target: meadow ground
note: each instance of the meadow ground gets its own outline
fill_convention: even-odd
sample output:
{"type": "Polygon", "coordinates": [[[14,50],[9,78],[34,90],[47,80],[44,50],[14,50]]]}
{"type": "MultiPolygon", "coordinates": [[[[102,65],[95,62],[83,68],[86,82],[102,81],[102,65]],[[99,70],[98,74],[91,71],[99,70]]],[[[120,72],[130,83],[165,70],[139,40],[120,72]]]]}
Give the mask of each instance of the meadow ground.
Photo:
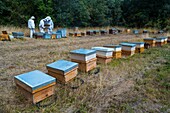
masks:
{"type": "Polygon", "coordinates": [[[70,113],[75,112],[79,113],[86,112],[94,112],[98,113],[111,112],[109,113],[118,112],[170,112],[170,107],[168,95],[170,95],[170,49],[170,45],[166,45],[162,47],[158,47],[147,50],[141,54],[135,54],[134,56],[120,59],[118,60],[114,60],[107,65],[98,65],[101,69],[100,73],[96,75],[89,75],[85,73],[80,73],[78,76],[84,80],[85,82],[79,89],[73,90],[58,84],[55,89],[55,92],[58,97],[57,102],[48,107],[39,109],[32,105],[27,102],[22,95],[17,92],[13,77],[20,74],[34,70],[40,70],[46,73],[46,65],[60,59],[70,60],[69,55],[69,51],[76,49],[83,48],[90,48],[94,46],[102,46],[106,44],[117,44],[123,41],[142,41],[143,38],[148,37],[145,35],[140,35],[137,37],[134,35],[121,34],[117,35],[97,36],[90,37],[92,36],[77,38],[66,38],[58,40],[40,40],[32,39],[18,40],[14,40],[10,42],[0,42],[0,112],[48,112],[46,113],[53,112],[61,112],[70,113]]]}

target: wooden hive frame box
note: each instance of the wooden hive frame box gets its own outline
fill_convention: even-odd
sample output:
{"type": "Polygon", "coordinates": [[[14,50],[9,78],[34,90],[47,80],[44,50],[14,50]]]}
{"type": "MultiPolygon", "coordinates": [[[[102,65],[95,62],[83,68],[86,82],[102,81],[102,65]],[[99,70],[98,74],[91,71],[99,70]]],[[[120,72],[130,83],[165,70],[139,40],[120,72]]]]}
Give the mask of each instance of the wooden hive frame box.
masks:
{"type": "Polygon", "coordinates": [[[144,42],[149,44],[151,48],[152,47],[155,47],[156,41],[156,39],[154,38],[146,38],[145,37],[144,42]]]}
{"type": "Polygon", "coordinates": [[[83,72],[90,72],[88,71],[92,70],[96,68],[96,59],[97,61],[96,56],[96,52],[95,50],[81,49],[77,49],[79,50],[74,50],[70,52],[70,55],[71,61],[78,63],[78,69],[83,72]]]}
{"type": "Polygon", "coordinates": [[[77,37],[81,37],[81,32],[75,32],[74,36],[77,37]]]}
{"type": "Polygon", "coordinates": [[[92,47],[93,50],[96,50],[97,58],[97,63],[102,64],[106,64],[111,62],[113,57],[113,53],[114,49],[113,48],[99,47],[92,47]]]}
{"type": "Polygon", "coordinates": [[[54,90],[56,82],[56,79],[40,71],[36,70],[31,72],[30,72],[16,76],[15,75],[14,80],[15,82],[17,87],[21,92],[28,100],[28,101],[33,103],[35,104],[54,94],[54,90]]]}
{"type": "Polygon", "coordinates": [[[58,78],[56,79],[62,83],[66,83],[71,80],[75,78],[77,75],[78,63],[76,63],[64,60],[59,60],[55,62],[47,65],[48,74],[56,78],[58,78]]]}
{"type": "Polygon", "coordinates": [[[75,35],[72,31],[71,33],[70,31],[69,36],[74,37],[75,35]]]}
{"type": "Polygon", "coordinates": [[[127,56],[131,56],[135,54],[136,44],[124,43],[120,43],[120,44],[122,47],[122,55],[127,56]]]}
{"type": "Polygon", "coordinates": [[[2,31],[2,34],[0,36],[0,41],[10,41],[9,35],[8,35],[7,31],[2,31]]]}
{"type": "Polygon", "coordinates": [[[135,53],[143,53],[144,51],[144,42],[129,42],[132,44],[136,44],[135,53]]]}
{"type": "Polygon", "coordinates": [[[105,45],[102,47],[113,48],[114,49],[113,54],[113,58],[118,59],[122,57],[122,50],[120,45],[119,45],[107,44],[109,45],[105,45]]]}
{"type": "Polygon", "coordinates": [[[100,35],[100,31],[99,30],[95,30],[92,32],[96,35],[100,35]]]}
{"type": "Polygon", "coordinates": [[[86,35],[93,36],[94,34],[93,30],[88,30],[87,32],[86,30],[86,35]]]}
{"type": "Polygon", "coordinates": [[[100,30],[100,34],[102,35],[106,35],[107,34],[107,30],[100,30]]]}
{"type": "Polygon", "coordinates": [[[159,47],[164,45],[165,39],[163,38],[156,38],[156,46],[158,46],[159,47]]]}

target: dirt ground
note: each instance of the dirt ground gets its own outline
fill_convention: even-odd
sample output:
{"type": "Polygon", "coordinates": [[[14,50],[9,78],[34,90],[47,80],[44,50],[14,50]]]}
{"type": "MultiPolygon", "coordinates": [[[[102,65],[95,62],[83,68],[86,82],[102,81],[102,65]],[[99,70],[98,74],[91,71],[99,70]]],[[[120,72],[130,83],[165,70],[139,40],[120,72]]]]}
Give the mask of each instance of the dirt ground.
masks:
{"type": "Polygon", "coordinates": [[[91,36],[76,38],[71,37],[58,40],[38,40],[34,39],[18,40],[14,40],[10,42],[0,42],[0,91],[1,89],[0,98],[0,108],[2,112],[63,112],[67,113],[78,112],[93,112],[100,113],[107,112],[113,100],[123,94],[129,91],[133,88],[135,84],[134,82],[147,70],[155,67],[148,63],[152,61],[150,57],[146,58],[143,56],[138,55],[131,59],[127,58],[122,60],[115,60],[111,63],[107,65],[99,65],[101,72],[97,75],[87,75],[86,73],[82,73],[79,75],[86,83],[78,89],[73,91],[67,88],[60,86],[58,83],[55,90],[56,95],[58,95],[58,99],[56,103],[48,108],[44,108],[38,109],[37,107],[33,106],[26,101],[22,96],[22,95],[17,92],[13,77],[16,75],[35,70],[40,70],[46,73],[46,65],[60,59],[70,60],[69,55],[69,51],[76,49],[83,48],[89,48],[96,46],[102,46],[106,44],[118,44],[124,41],[143,41],[142,39],[148,37],[145,35],[139,35],[139,36],[123,34],[118,35],[96,36],[91,36]]]}

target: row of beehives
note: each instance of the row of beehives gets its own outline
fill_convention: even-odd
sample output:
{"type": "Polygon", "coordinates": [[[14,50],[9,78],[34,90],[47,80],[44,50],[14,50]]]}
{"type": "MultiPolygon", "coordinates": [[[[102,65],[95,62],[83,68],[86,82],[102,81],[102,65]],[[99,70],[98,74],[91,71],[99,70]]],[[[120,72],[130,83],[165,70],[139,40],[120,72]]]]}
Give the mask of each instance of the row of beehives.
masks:
{"type": "Polygon", "coordinates": [[[23,38],[24,37],[24,33],[22,32],[12,32],[12,35],[8,34],[7,31],[2,31],[2,34],[0,34],[0,41],[9,41],[14,38],[23,38]]]}
{"type": "Polygon", "coordinates": [[[37,70],[23,74],[14,77],[15,82],[18,87],[18,89],[22,90],[22,93],[24,93],[25,97],[31,101],[31,102],[36,103],[41,101],[50,96],[54,94],[54,90],[56,82],[56,80],[64,84],[75,78],[77,74],[78,69],[79,71],[88,72],[96,68],[96,63],[105,64],[110,63],[112,59],[117,59],[122,57],[123,56],[131,56],[135,54],[136,53],[142,53],[144,50],[144,48],[152,47],[157,46],[161,46],[167,43],[168,39],[170,44],[170,36],[169,39],[167,37],[163,37],[161,38],[148,38],[144,39],[144,42],[128,42],[120,43],[120,45],[111,45],[113,44],[108,45],[104,45],[104,47],[93,47],[90,49],[82,49],[74,50],[70,52],[71,61],[63,60],[59,60],[50,64],[47,65],[48,75],[42,72],[37,70]]]}

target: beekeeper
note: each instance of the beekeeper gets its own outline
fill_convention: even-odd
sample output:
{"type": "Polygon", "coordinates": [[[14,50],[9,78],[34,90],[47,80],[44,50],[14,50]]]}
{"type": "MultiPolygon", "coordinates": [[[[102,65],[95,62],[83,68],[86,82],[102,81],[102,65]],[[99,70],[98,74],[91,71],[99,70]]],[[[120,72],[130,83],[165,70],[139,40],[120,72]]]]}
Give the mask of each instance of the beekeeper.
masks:
{"type": "Polygon", "coordinates": [[[44,24],[46,20],[45,19],[41,19],[39,24],[39,28],[41,33],[45,33],[44,28],[45,30],[45,28],[44,24]]]}
{"type": "Polygon", "coordinates": [[[30,38],[32,38],[34,33],[35,33],[35,25],[34,21],[35,17],[33,15],[28,21],[28,27],[30,30],[30,38]]]}
{"type": "Polygon", "coordinates": [[[54,27],[54,24],[50,16],[48,16],[44,19],[46,20],[46,24],[48,25],[48,34],[52,34],[52,31],[54,27]]]}

